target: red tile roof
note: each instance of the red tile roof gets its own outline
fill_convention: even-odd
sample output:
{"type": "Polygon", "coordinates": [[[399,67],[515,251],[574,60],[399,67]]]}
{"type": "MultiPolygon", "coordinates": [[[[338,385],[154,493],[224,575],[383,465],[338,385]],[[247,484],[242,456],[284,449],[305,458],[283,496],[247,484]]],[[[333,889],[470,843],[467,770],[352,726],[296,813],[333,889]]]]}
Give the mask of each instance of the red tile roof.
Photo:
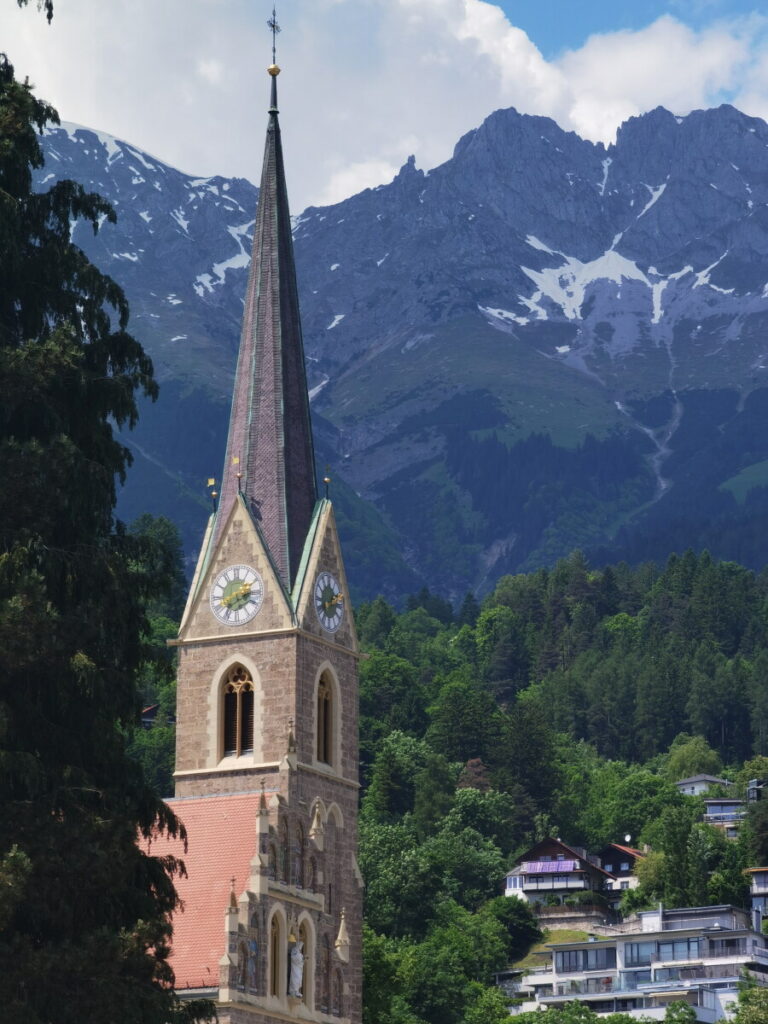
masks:
{"type": "Polygon", "coordinates": [[[636,858],[644,858],[645,854],[640,850],[631,847],[616,843],[609,843],[608,846],[610,846],[636,858]]]}
{"type": "Polygon", "coordinates": [[[176,879],[176,887],[184,907],[173,916],[174,933],[171,965],[175,973],[177,989],[219,987],[219,961],[226,949],[224,922],[234,876],[237,897],[246,889],[250,873],[250,863],[257,850],[256,825],[260,793],[176,799],[166,801],[187,828],[188,846],[186,854],[180,841],[162,837],[153,841],[150,852],[159,856],[170,853],[183,858],[188,876],[176,879]]]}

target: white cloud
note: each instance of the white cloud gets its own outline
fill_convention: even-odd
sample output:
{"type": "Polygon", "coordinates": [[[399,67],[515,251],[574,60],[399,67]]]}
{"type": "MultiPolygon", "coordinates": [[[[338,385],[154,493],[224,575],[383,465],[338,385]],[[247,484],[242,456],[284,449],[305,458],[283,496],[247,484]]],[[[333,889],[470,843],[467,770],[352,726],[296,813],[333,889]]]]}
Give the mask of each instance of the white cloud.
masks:
{"type": "Polygon", "coordinates": [[[215,59],[203,59],[198,61],[197,70],[200,77],[211,84],[217,84],[221,82],[224,70],[222,63],[215,59]]]}
{"type": "MultiPolygon", "coordinates": [[[[768,20],[762,16],[714,22],[698,32],[667,15],[642,29],[593,35],[583,46],[548,62],[522,30],[511,24],[498,5],[484,0],[297,0],[279,14],[284,29],[278,40],[281,119],[293,208],[336,200],[355,190],[388,180],[412,151],[423,168],[448,159],[458,138],[498,107],[514,105],[523,112],[552,116],[564,127],[593,139],[610,140],[622,119],[661,104],[679,113],[734,97],[749,113],[768,114],[768,20]]],[[[3,2],[3,43],[21,75],[29,74],[39,94],[55,104],[64,118],[111,132],[192,173],[259,176],[269,84],[261,69],[270,62],[270,38],[265,22],[272,9],[267,0],[255,12],[252,0],[114,0],[107,4],[73,0],[58,4],[50,29],[32,7],[20,10],[9,0],[3,2]]]]}
{"type": "Polygon", "coordinates": [[[398,172],[398,164],[379,160],[370,160],[347,164],[335,171],[331,171],[331,177],[318,197],[315,205],[328,205],[336,203],[351,195],[383,182],[389,182],[398,172]]]}

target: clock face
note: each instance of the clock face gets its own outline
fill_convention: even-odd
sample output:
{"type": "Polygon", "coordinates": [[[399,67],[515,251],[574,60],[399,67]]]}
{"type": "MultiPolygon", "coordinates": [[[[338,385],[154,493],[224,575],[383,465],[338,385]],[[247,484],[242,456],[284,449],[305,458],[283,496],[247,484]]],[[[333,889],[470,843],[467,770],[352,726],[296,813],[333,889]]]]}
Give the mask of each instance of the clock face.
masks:
{"type": "Polygon", "coordinates": [[[321,572],[317,578],[314,589],[314,597],[315,607],[319,621],[323,628],[330,632],[335,632],[341,624],[344,612],[343,601],[339,583],[333,575],[327,572],[321,572]]]}
{"type": "Polygon", "coordinates": [[[218,620],[227,625],[236,626],[244,624],[254,618],[261,608],[264,592],[263,580],[256,570],[246,565],[235,565],[227,568],[218,575],[213,583],[210,593],[210,606],[213,613],[218,620]]]}

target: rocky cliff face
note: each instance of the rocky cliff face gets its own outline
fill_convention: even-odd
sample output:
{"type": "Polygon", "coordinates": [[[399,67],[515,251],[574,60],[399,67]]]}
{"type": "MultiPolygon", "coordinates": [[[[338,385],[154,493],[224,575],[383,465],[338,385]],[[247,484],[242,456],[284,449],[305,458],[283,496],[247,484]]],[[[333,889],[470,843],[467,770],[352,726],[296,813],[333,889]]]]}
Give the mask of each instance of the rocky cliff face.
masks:
{"type": "MultiPolygon", "coordinates": [[[[419,578],[450,594],[485,585],[500,573],[550,562],[578,545],[608,557],[661,557],[673,546],[708,544],[718,553],[762,565],[766,554],[759,523],[768,477],[768,226],[768,126],[727,106],[678,118],[661,109],[625,123],[611,148],[584,141],[548,120],[500,110],[458,142],[452,159],[425,175],[409,159],[392,183],[296,217],[295,242],[320,459],[333,465],[354,584],[364,594],[408,588],[419,578]]],[[[48,133],[41,188],[52,175],[74,177],[114,202],[120,221],[93,238],[79,226],[74,239],[125,286],[133,309],[132,325],[155,361],[164,389],[160,404],[146,412],[135,438],[137,468],[123,498],[123,514],[161,510],[180,519],[190,548],[204,516],[203,478],[219,471],[257,190],[245,180],[193,179],[113,138],[69,126],[48,133]]]]}

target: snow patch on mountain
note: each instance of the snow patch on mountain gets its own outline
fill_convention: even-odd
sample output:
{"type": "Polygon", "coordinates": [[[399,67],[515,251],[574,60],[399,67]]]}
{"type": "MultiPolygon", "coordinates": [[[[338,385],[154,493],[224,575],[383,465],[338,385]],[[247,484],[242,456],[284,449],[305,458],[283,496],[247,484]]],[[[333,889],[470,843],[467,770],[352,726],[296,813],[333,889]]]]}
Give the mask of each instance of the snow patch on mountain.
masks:
{"type": "Polygon", "coordinates": [[[525,325],[529,323],[529,318],[525,317],[521,317],[509,311],[498,308],[485,307],[481,305],[477,305],[479,310],[493,321],[512,322],[516,323],[520,325],[525,325]]]}
{"type": "Polygon", "coordinates": [[[660,185],[655,187],[644,183],[651,194],[651,197],[641,212],[637,215],[637,219],[639,219],[647,213],[662,196],[667,186],[666,181],[660,185]]]}
{"type": "Polygon", "coordinates": [[[557,268],[548,268],[538,271],[524,266],[520,268],[537,286],[537,293],[530,299],[540,308],[541,299],[545,297],[561,308],[565,316],[571,320],[579,319],[587,287],[598,280],[609,280],[621,286],[622,280],[636,280],[652,289],[651,282],[636,264],[613,250],[608,250],[594,260],[584,263],[579,258],[564,256],[565,265],[557,268]]]}

